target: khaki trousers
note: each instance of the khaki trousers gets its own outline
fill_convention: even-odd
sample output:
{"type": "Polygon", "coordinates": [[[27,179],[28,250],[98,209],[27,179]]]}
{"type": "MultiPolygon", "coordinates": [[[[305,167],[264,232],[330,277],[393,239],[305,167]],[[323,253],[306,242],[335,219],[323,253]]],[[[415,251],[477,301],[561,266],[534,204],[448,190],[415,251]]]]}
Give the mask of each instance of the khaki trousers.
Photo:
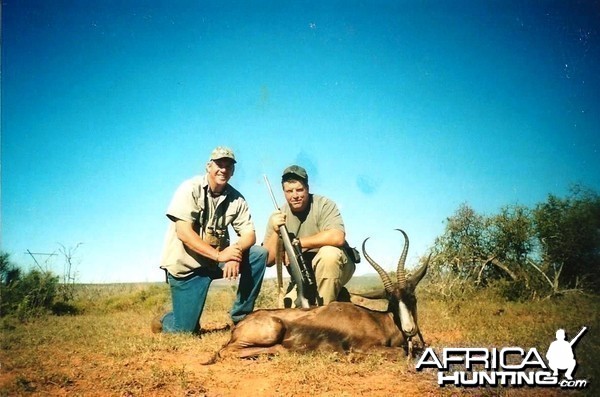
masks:
{"type": "MultiPolygon", "coordinates": [[[[314,257],[312,261],[312,266],[314,270],[317,287],[319,295],[322,299],[324,305],[336,300],[341,288],[351,279],[356,267],[354,263],[350,260],[342,249],[334,246],[323,246],[314,257]]],[[[285,299],[289,302],[295,302],[297,293],[295,288],[286,294],[285,299]]]]}

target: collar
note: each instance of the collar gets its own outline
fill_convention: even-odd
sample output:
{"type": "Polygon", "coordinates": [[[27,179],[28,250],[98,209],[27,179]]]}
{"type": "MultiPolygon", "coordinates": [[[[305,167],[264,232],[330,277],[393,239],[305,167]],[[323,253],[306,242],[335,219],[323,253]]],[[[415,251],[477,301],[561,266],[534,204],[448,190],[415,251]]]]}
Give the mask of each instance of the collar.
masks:
{"type": "MultiPolygon", "coordinates": [[[[210,190],[210,186],[208,180],[208,174],[205,174],[202,180],[202,187],[206,194],[209,194],[210,190]]],[[[230,192],[230,184],[229,186],[228,182],[222,191],[219,195],[213,196],[211,193],[210,196],[215,198],[224,197],[230,192]]]]}

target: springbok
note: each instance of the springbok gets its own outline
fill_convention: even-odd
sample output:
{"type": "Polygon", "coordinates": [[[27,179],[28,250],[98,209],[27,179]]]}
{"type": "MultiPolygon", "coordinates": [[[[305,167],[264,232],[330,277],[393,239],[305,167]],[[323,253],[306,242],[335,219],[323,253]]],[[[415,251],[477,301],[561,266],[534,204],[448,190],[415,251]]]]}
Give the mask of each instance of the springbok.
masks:
{"type": "Polygon", "coordinates": [[[391,348],[403,351],[410,358],[412,354],[412,337],[419,336],[421,343],[425,345],[417,323],[417,301],[415,295],[415,288],[426,273],[430,258],[412,274],[406,275],[405,266],[409,243],[408,237],[403,230],[395,229],[402,233],[405,241],[402,253],[397,265],[396,282],[392,281],[390,277],[367,253],[365,247],[368,238],[362,243],[362,250],[365,258],[378,273],[383,283],[384,290],[380,292],[358,295],[370,299],[387,299],[388,307],[386,311],[376,311],[348,302],[333,302],[328,305],[303,309],[297,308],[256,310],[236,325],[232,332],[229,342],[217,353],[212,362],[218,357],[233,357],[244,358],[287,351],[299,351],[328,350],[332,351],[365,353],[377,350],[389,353],[391,348]]]}

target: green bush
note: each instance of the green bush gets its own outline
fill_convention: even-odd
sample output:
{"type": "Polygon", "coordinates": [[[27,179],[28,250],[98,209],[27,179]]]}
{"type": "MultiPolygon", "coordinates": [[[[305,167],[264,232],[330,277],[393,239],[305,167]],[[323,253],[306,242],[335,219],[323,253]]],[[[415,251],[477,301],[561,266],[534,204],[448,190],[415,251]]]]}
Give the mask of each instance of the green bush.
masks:
{"type": "Polygon", "coordinates": [[[49,271],[31,270],[25,274],[10,261],[9,255],[5,253],[0,253],[0,316],[15,315],[20,319],[24,320],[30,317],[52,312],[56,305],[57,295],[59,291],[59,277],[49,271]]]}
{"type": "Polygon", "coordinates": [[[58,277],[47,271],[31,270],[22,277],[13,281],[7,285],[2,284],[2,311],[1,315],[15,314],[22,319],[41,314],[51,311],[54,303],[58,288],[58,277]]]}
{"type": "Polygon", "coordinates": [[[492,283],[489,288],[497,290],[500,296],[507,301],[520,302],[530,300],[532,292],[522,280],[511,281],[505,280],[499,280],[492,283]]]}

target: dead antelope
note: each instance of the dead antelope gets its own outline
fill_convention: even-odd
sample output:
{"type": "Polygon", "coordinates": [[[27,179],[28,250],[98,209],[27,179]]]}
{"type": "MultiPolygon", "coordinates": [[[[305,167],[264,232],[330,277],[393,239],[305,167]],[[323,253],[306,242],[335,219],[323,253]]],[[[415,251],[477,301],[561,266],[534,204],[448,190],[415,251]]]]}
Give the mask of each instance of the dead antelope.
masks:
{"type": "Polygon", "coordinates": [[[377,272],[382,279],[384,290],[378,293],[359,295],[367,298],[376,299],[384,298],[388,300],[388,307],[386,312],[373,310],[347,302],[333,302],[328,305],[306,309],[295,308],[258,310],[249,315],[234,328],[229,342],[218,353],[219,357],[237,357],[242,358],[285,351],[298,351],[327,350],[341,352],[355,352],[364,353],[378,349],[399,348],[411,357],[412,353],[412,338],[418,335],[424,343],[417,324],[417,303],[414,290],[426,273],[429,260],[412,274],[407,276],[405,269],[405,264],[409,243],[408,237],[404,231],[397,229],[403,234],[405,243],[397,268],[396,283],[367,253],[365,247],[368,238],[363,242],[362,249],[365,258],[377,272]]]}

